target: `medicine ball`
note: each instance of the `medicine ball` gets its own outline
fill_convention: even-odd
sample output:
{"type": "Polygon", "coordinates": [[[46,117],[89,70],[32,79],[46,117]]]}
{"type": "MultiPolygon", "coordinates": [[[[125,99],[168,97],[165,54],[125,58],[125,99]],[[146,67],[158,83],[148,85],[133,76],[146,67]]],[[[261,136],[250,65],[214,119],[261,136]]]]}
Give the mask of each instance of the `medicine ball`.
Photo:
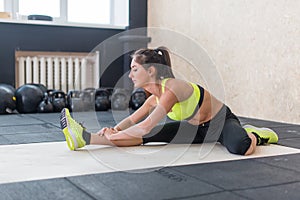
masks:
{"type": "Polygon", "coordinates": [[[36,83],[30,83],[26,85],[32,85],[37,87],[44,93],[42,94],[48,93],[54,90],[48,90],[47,87],[42,84],[36,83]]]}
{"type": "Polygon", "coordinates": [[[45,93],[43,87],[39,84],[26,84],[21,86],[15,91],[17,109],[19,113],[36,113],[39,105],[42,101],[45,93]]]}
{"type": "Polygon", "coordinates": [[[15,93],[15,88],[12,86],[8,84],[0,84],[0,114],[3,114],[12,113],[13,109],[14,111],[16,107],[16,99],[14,95],[15,93]]]}
{"type": "Polygon", "coordinates": [[[111,108],[114,110],[124,110],[128,108],[129,108],[130,95],[128,90],[122,88],[118,88],[114,90],[111,99],[111,108]]]}

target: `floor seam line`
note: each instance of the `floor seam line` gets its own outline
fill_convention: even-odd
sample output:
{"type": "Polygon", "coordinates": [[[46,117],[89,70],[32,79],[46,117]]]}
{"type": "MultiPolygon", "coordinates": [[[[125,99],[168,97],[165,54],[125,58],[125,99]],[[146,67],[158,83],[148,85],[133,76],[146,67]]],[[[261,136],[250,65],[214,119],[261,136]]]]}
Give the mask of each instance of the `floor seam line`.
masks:
{"type": "MultiPolygon", "coordinates": [[[[273,165],[272,164],[257,160],[253,160],[256,162],[260,162],[258,163],[263,164],[273,167],[274,167],[285,170],[289,171],[293,171],[294,172],[299,173],[300,171],[298,171],[294,169],[286,168],[281,166],[273,165]]],[[[291,155],[295,155],[293,154],[288,154],[291,155]]],[[[300,154],[300,153],[296,153],[296,154],[300,154]]],[[[279,154],[278,156],[280,156],[279,154]]]]}
{"type": "Polygon", "coordinates": [[[252,187],[239,189],[229,189],[226,191],[235,192],[249,190],[253,190],[262,188],[266,188],[278,186],[287,185],[295,183],[300,183],[300,180],[296,181],[293,181],[281,183],[267,185],[261,186],[252,187]]]}
{"type": "Polygon", "coordinates": [[[68,178],[69,177],[65,177],[63,178],[67,181],[82,192],[88,196],[95,200],[99,200],[99,198],[92,195],[84,190],[75,183],[68,178]]]}
{"type": "Polygon", "coordinates": [[[206,196],[209,195],[221,193],[226,191],[218,191],[216,192],[211,192],[202,194],[194,195],[190,195],[181,197],[169,198],[164,198],[164,200],[175,200],[186,199],[196,197],[206,196]]]}
{"type": "Polygon", "coordinates": [[[220,186],[213,184],[201,179],[198,177],[192,176],[184,172],[174,169],[170,168],[171,169],[177,172],[185,175],[189,177],[195,178],[195,179],[207,184],[211,185],[223,191],[226,191],[226,189],[220,186]]]}

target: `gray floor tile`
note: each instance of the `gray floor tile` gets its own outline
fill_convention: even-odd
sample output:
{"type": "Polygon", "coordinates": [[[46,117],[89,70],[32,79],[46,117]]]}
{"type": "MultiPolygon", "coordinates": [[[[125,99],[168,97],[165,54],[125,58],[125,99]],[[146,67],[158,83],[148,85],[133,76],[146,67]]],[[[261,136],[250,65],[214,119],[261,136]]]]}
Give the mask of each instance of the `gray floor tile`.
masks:
{"type": "MultiPolygon", "coordinates": [[[[71,114],[76,121],[81,123],[89,129],[97,129],[107,124],[116,124],[112,115],[110,112],[96,112],[98,113],[92,112],[74,112],[76,113],[71,113],[71,114]]],[[[30,114],[29,116],[32,118],[37,119],[46,123],[50,123],[54,126],[60,127],[60,113],[49,113],[45,114],[30,114]]]]}
{"type": "Polygon", "coordinates": [[[94,199],[93,197],[81,190],[76,187],[65,179],[49,179],[51,180],[34,181],[6,184],[0,184],[0,199],[11,200],[47,200],[51,199],[60,200],[82,199],[86,200],[90,200],[94,199]]]}
{"type": "MultiPolygon", "coordinates": [[[[109,121],[110,125],[113,121],[113,119],[109,112],[99,112],[104,116],[108,115],[110,117],[108,117],[104,119],[103,118],[99,119],[98,116],[100,114],[93,112],[75,112],[77,113],[72,113],[73,118],[78,122],[83,124],[87,129],[88,130],[99,130],[103,127],[107,126],[109,121]]],[[[113,124],[115,124],[114,122],[113,124]]]]}
{"type": "Polygon", "coordinates": [[[32,117],[30,118],[36,119],[43,122],[44,123],[49,123],[54,125],[59,126],[60,114],[61,113],[37,113],[35,114],[28,114],[28,117],[32,117]]]}
{"type": "Polygon", "coordinates": [[[278,167],[286,169],[295,171],[300,173],[300,154],[294,154],[290,155],[283,155],[279,156],[262,158],[258,159],[255,159],[255,161],[278,167]]]}
{"type": "Polygon", "coordinates": [[[292,147],[292,148],[296,148],[300,149],[300,138],[290,138],[286,139],[280,139],[278,142],[278,144],[285,146],[292,147]]]}
{"type": "Polygon", "coordinates": [[[211,185],[167,168],[147,173],[136,173],[120,172],[78,177],[69,178],[74,184],[97,197],[102,198],[107,195],[105,199],[109,199],[113,197],[124,199],[164,199],[179,198],[192,195],[197,195],[221,191],[220,189],[211,185]],[[107,187],[102,187],[103,184],[107,187]]]}
{"type": "MultiPolygon", "coordinates": [[[[73,117],[77,122],[81,123],[86,127],[88,131],[97,131],[101,129],[103,127],[108,127],[115,126],[116,123],[113,118],[110,112],[96,112],[98,113],[92,112],[77,112],[75,113],[71,113],[73,117]]],[[[30,114],[30,117],[44,122],[48,124],[50,124],[58,128],[60,127],[60,120],[59,122],[60,113],[49,113],[47,114],[30,114]]]]}
{"type": "Polygon", "coordinates": [[[296,183],[291,183],[282,185],[278,185],[266,187],[251,189],[239,191],[235,191],[235,193],[251,199],[259,199],[286,200],[296,200],[300,198],[300,189],[299,191],[300,186],[300,182],[294,182],[296,183]]]}
{"type": "Polygon", "coordinates": [[[99,121],[111,121],[113,119],[113,115],[111,111],[106,111],[108,112],[99,111],[101,112],[97,112],[96,114],[99,121]]]}
{"type": "Polygon", "coordinates": [[[9,140],[6,138],[0,135],[0,145],[6,145],[11,144],[9,140]]]}
{"type": "Polygon", "coordinates": [[[231,192],[225,191],[226,192],[221,192],[205,195],[190,197],[186,197],[181,199],[188,200],[245,200],[249,198],[244,198],[241,196],[237,194],[235,194],[231,192]]]}
{"type": "Polygon", "coordinates": [[[30,124],[41,124],[45,123],[37,119],[35,119],[26,114],[8,114],[6,115],[0,115],[0,127],[5,126],[25,125],[30,124]]]}
{"type": "Polygon", "coordinates": [[[50,142],[65,141],[65,139],[64,135],[59,131],[56,132],[52,132],[36,133],[31,133],[15,134],[3,135],[3,137],[9,142],[6,144],[24,144],[33,143],[50,142]]]}
{"type": "Polygon", "coordinates": [[[279,137],[279,141],[280,139],[293,138],[300,138],[300,126],[289,126],[287,127],[276,127],[272,129],[278,134],[279,137]]]}
{"type": "Polygon", "coordinates": [[[300,173],[293,171],[285,169],[280,168],[251,160],[240,160],[238,161],[234,161],[213,163],[196,165],[183,166],[179,167],[175,167],[175,169],[188,175],[198,178],[198,179],[217,186],[226,190],[243,189],[255,187],[262,187],[270,185],[279,184],[284,184],[288,182],[295,181],[300,181],[300,173]]]}
{"type": "Polygon", "coordinates": [[[118,190],[120,188],[116,187],[113,188],[107,184],[102,182],[103,180],[101,181],[99,176],[95,175],[86,175],[88,176],[72,177],[67,179],[79,188],[96,197],[94,198],[97,199],[105,199],[112,200],[110,199],[127,200],[126,195],[121,194],[118,190]]]}
{"type": "Polygon", "coordinates": [[[251,118],[239,117],[238,117],[241,123],[241,124],[245,125],[243,124],[249,124],[260,127],[267,127],[271,128],[278,127],[284,127],[291,126],[291,124],[278,122],[271,121],[258,119],[251,118]]]}
{"type": "Polygon", "coordinates": [[[53,126],[54,125],[47,123],[49,124],[43,123],[45,124],[32,124],[22,125],[6,126],[2,126],[0,130],[0,135],[18,134],[21,133],[32,133],[49,132],[56,132],[61,130],[57,127],[53,126]]]}

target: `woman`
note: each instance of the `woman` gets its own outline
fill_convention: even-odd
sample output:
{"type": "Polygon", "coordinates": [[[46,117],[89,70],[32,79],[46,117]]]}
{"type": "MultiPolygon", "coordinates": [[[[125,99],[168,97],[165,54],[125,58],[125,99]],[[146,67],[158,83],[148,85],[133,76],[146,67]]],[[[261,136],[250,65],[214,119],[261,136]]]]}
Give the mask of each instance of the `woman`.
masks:
{"type": "Polygon", "coordinates": [[[175,78],[171,69],[171,64],[168,50],[163,47],[155,49],[142,49],[138,50],[132,55],[131,70],[129,76],[132,80],[136,88],[143,88],[151,94],[151,95],[139,109],[112,128],[103,128],[97,134],[92,134],[88,132],[70,116],[68,109],[64,109],[61,114],[61,127],[66,139],[68,145],[71,150],[75,150],[89,144],[94,144],[124,146],[132,146],[144,144],[148,142],[189,143],[219,142],[227,148],[230,153],[242,155],[249,155],[253,153],[257,145],[261,145],[267,143],[277,143],[278,137],[275,132],[270,129],[253,127],[249,125],[243,128],[240,123],[237,117],[231,112],[229,108],[213,96],[201,86],[175,78]],[[163,125],[158,125],[167,115],[172,121],[163,125]]]}

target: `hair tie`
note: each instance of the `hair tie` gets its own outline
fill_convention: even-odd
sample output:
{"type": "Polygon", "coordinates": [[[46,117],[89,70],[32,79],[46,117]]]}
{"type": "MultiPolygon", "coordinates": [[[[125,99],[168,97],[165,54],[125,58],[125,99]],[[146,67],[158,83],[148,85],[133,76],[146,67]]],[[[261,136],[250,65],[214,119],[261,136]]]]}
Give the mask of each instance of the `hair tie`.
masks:
{"type": "Polygon", "coordinates": [[[154,49],[154,50],[158,55],[162,56],[163,55],[162,51],[158,49],[154,49]]]}

